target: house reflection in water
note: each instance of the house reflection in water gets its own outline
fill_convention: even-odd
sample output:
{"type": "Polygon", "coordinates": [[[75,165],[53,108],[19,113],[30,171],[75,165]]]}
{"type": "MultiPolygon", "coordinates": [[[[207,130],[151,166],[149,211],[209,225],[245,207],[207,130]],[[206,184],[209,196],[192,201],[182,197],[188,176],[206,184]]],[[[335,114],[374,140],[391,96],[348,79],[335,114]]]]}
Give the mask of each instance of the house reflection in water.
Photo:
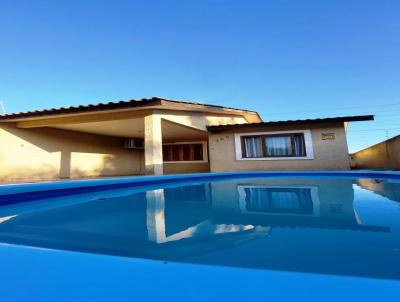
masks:
{"type": "Polygon", "coordinates": [[[37,208],[33,211],[22,212],[0,223],[0,241],[4,242],[68,250],[175,261],[254,268],[368,276],[387,278],[398,278],[399,273],[394,272],[387,275],[387,270],[370,270],[360,266],[349,265],[355,257],[367,261],[368,256],[363,249],[373,240],[380,245],[374,253],[389,259],[391,255],[386,242],[391,237],[390,229],[384,226],[364,225],[353,205],[354,194],[352,180],[289,180],[278,180],[252,179],[251,181],[241,180],[205,183],[176,187],[171,186],[149,191],[93,200],[55,208],[37,208]]]}
{"type": "MultiPolygon", "coordinates": [[[[148,240],[158,243],[163,243],[198,237],[212,237],[219,234],[230,234],[237,233],[242,236],[234,236],[233,241],[225,243],[234,244],[239,240],[240,243],[245,239],[250,239],[262,235],[268,234],[269,228],[259,227],[255,227],[252,225],[214,224],[213,220],[211,199],[210,201],[207,186],[192,186],[185,189],[179,188],[177,192],[174,190],[171,197],[172,202],[168,202],[166,207],[166,200],[169,200],[171,191],[162,189],[150,191],[146,193],[147,205],[147,222],[148,240]],[[192,195],[185,195],[191,190],[192,195]],[[168,224],[165,218],[168,217],[168,224]]],[[[198,249],[193,252],[197,253],[198,249]]]]}
{"type": "Polygon", "coordinates": [[[239,186],[240,205],[242,212],[254,213],[256,212],[274,214],[313,215],[319,215],[319,203],[316,187],[277,187],[255,186],[239,186]]]}
{"type": "Polygon", "coordinates": [[[357,179],[356,183],[362,188],[368,190],[369,190],[379,195],[387,198],[393,201],[395,201],[400,202],[400,188],[399,181],[397,180],[386,180],[372,179],[368,179],[364,178],[366,179],[357,179]]]}
{"type": "Polygon", "coordinates": [[[354,195],[353,184],[351,180],[320,181],[302,180],[298,181],[294,180],[270,180],[267,185],[263,180],[252,180],[251,183],[242,182],[238,183],[226,183],[218,185],[214,191],[214,200],[218,200],[217,207],[224,210],[224,215],[218,217],[224,217],[227,221],[246,224],[251,222],[256,225],[308,228],[359,230],[383,232],[388,232],[389,228],[363,224],[361,219],[353,205],[354,195]],[[229,193],[230,197],[226,198],[229,193]]]}

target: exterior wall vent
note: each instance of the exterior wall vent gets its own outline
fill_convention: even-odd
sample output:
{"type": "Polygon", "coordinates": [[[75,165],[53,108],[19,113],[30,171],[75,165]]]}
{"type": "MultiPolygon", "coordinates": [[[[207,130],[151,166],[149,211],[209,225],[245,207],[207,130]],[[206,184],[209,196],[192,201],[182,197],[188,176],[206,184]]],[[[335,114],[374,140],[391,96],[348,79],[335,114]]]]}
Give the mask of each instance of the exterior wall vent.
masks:
{"type": "Polygon", "coordinates": [[[124,144],[124,148],[129,149],[144,149],[144,140],[140,138],[128,138],[130,139],[125,139],[124,144]]]}

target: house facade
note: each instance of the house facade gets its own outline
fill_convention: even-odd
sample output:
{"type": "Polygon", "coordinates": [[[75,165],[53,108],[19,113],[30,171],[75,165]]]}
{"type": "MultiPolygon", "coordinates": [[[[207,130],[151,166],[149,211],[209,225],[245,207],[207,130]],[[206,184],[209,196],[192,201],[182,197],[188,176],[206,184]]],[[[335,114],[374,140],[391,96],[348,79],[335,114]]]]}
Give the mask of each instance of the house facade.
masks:
{"type": "Polygon", "coordinates": [[[346,136],[347,122],[372,120],[374,116],[356,116],[321,119],[272,122],[263,122],[258,113],[253,111],[220,106],[158,98],[135,100],[9,114],[0,116],[0,181],[44,180],[109,176],[140,175],[159,175],[164,174],[256,170],[293,170],[350,169],[348,154],[346,136]]]}

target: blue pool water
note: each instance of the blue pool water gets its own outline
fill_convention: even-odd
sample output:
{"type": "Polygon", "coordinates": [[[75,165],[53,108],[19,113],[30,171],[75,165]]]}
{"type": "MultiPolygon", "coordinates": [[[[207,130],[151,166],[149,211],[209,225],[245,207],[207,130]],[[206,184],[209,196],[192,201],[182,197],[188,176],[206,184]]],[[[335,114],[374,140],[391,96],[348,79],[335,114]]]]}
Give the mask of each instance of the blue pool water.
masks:
{"type": "Polygon", "coordinates": [[[312,273],[400,280],[400,181],[396,179],[319,176],[305,176],[257,177],[250,177],[185,181],[119,188],[111,190],[88,192],[59,197],[29,200],[0,207],[0,242],[18,245],[128,257],[162,260],[167,263],[173,262],[203,264],[215,266],[312,273]]]}

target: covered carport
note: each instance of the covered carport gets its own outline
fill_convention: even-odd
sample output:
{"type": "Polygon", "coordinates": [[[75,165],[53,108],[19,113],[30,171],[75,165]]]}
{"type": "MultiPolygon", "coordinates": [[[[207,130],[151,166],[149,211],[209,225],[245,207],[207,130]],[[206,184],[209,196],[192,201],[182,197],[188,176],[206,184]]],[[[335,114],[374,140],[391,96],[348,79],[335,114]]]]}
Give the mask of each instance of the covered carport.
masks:
{"type": "Polygon", "coordinates": [[[105,176],[140,175],[160,175],[166,173],[192,173],[209,171],[207,126],[261,121],[256,113],[237,109],[179,101],[152,98],[135,101],[109,103],[26,112],[0,116],[0,137],[2,144],[0,151],[0,181],[57,179],[62,178],[79,178],[105,176]]]}

